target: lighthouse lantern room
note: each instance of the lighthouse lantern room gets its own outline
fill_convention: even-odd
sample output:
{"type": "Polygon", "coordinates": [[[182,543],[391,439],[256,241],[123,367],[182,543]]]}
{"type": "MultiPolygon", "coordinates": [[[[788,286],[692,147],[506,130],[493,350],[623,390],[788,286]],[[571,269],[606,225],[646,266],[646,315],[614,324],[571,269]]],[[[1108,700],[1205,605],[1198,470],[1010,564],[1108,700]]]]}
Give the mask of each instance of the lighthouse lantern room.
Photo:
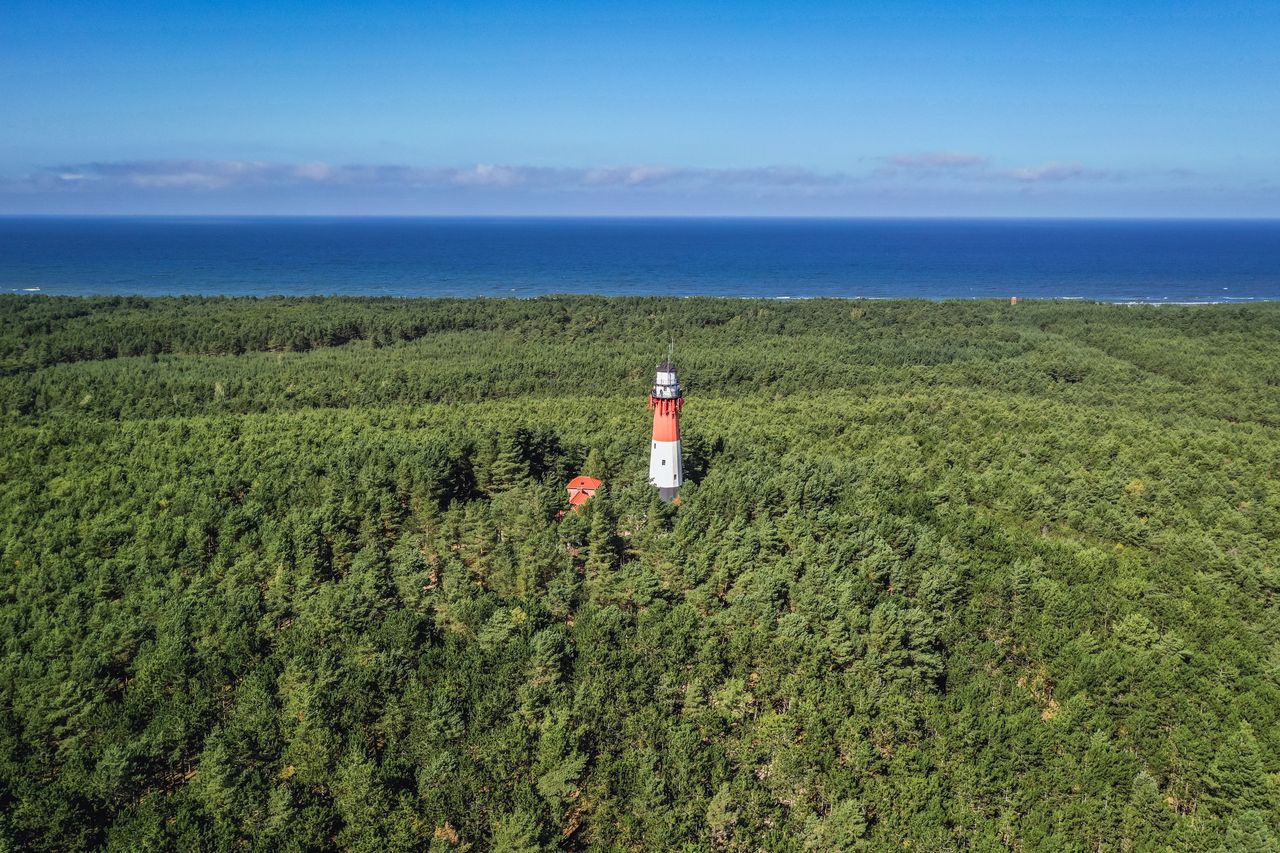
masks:
{"type": "Polygon", "coordinates": [[[649,405],[653,413],[653,427],[649,473],[649,480],[657,488],[661,499],[668,502],[674,499],[683,481],[680,428],[680,413],[683,403],[683,395],[674,364],[669,356],[666,361],[658,365],[654,384],[649,397],[649,405]]]}

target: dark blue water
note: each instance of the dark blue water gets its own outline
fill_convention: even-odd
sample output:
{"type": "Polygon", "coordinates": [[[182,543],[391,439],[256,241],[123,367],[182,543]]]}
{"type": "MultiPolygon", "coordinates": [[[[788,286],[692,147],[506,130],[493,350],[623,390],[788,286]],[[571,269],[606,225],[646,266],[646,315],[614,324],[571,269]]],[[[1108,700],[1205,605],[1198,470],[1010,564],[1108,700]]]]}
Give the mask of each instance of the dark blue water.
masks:
{"type": "Polygon", "coordinates": [[[0,218],[0,290],[57,294],[333,294],[415,296],[529,296],[550,293],[749,296],[774,298],[839,297],[1041,297],[1120,301],[1191,302],[1280,299],[1280,221],[1067,221],[550,219],[0,218]]]}

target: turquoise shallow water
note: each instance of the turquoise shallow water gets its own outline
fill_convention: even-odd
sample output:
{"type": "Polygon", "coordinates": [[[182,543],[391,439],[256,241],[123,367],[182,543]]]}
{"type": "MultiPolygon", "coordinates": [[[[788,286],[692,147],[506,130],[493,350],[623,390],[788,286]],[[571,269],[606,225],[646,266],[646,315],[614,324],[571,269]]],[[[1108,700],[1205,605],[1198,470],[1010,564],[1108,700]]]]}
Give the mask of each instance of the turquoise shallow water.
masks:
{"type": "Polygon", "coordinates": [[[487,296],[532,296],[550,293],[594,293],[608,295],[700,295],[787,298],[821,297],[1052,298],[1175,303],[1280,299],[1280,221],[1077,221],[869,220],[219,218],[0,218],[0,291],[79,295],[108,294],[487,296]]]}

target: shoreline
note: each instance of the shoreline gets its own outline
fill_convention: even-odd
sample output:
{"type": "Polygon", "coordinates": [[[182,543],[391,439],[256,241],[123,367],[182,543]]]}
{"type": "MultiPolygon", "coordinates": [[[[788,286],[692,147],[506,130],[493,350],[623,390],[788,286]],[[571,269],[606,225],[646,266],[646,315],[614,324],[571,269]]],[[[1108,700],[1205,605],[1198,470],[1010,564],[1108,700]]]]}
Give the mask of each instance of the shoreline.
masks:
{"type": "MultiPolygon", "coordinates": [[[[47,291],[41,287],[6,288],[5,295],[70,299],[192,299],[215,300],[307,300],[325,299],[431,301],[512,300],[529,301],[541,299],[588,298],[609,299],[713,299],[780,302],[801,302],[823,300],[858,302],[864,301],[989,302],[1007,304],[1010,297],[992,296],[926,296],[896,295],[885,296],[801,295],[750,295],[637,293],[617,294],[585,292],[551,292],[527,295],[492,294],[452,295],[409,295],[369,293],[220,293],[204,292],[182,293],[111,292],[93,293],[60,293],[47,291]]],[[[1074,303],[1094,305],[1137,306],[1197,306],[1262,304],[1280,302],[1280,297],[1228,297],[1200,300],[1144,299],[1100,299],[1077,296],[1025,296],[1010,294],[1018,299],[1019,304],[1042,303],[1074,303]]]]}

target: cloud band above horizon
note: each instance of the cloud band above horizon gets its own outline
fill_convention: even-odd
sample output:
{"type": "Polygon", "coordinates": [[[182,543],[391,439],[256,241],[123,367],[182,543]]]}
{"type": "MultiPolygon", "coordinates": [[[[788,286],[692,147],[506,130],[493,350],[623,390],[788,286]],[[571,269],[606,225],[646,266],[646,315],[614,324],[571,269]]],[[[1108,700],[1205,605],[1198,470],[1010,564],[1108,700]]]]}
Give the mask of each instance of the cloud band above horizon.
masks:
{"type": "Polygon", "coordinates": [[[1100,168],[1069,161],[1009,166],[973,153],[943,151],[861,158],[859,171],[825,171],[793,166],[730,168],[648,164],[573,167],[482,163],[465,166],[419,166],[399,164],[334,164],[317,161],[296,163],[232,159],[169,159],[98,161],[45,166],[15,177],[0,178],[0,213],[167,213],[254,212],[281,213],[595,215],[1052,215],[1049,199],[1059,204],[1058,215],[1112,215],[1119,201],[1121,215],[1177,215],[1179,205],[1214,216],[1213,201],[1250,193],[1265,216],[1280,208],[1280,193],[1270,186],[1226,187],[1186,170],[1146,174],[1100,168]]]}
{"type": "Polygon", "coordinates": [[[797,167],[716,168],[647,164],[594,167],[556,167],[481,163],[465,167],[376,164],[283,163],[251,160],[174,159],[158,160],[98,161],[43,167],[21,177],[0,180],[0,190],[8,192],[131,189],[215,192],[250,187],[295,186],[510,189],[578,191],[625,188],[726,189],[762,191],[839,192],[847,189],[894,183],[940,182],[1025,184],[1119,180],[1120,174],[1073,163],[1054,163],[1007,169],[994,168],[986,158],[968,154],[937,153],[880,157],[865,172],[827,172],[797,167]]]}

